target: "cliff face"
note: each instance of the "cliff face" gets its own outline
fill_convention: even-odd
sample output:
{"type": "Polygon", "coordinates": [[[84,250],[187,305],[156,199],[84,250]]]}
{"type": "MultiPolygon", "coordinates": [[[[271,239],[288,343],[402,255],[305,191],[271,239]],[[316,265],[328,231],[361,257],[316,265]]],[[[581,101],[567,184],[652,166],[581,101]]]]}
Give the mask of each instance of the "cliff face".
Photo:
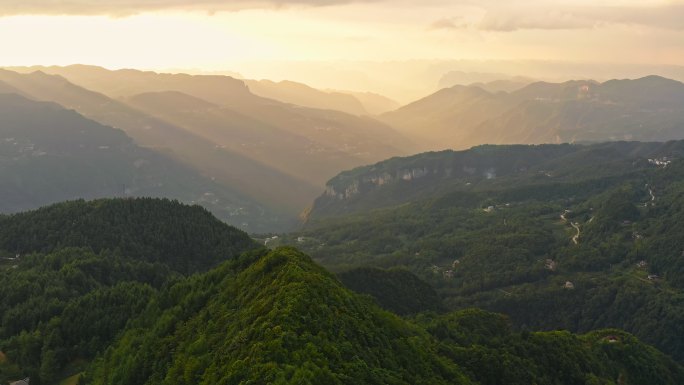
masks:
{"type": "Polygon", "coordinates": [[[365,175],[357,179],[352,180],[345,185],[339,186],[328,184],[323,195],[334,199],[341,200],[349,199],[361,193],[370,191],[382,186],[402,181],[411,182],[428,177],[451,176],[451,169],[444,169],[423,167],[419,168],[401,169],[394,172],[382,172],[375,174],[365,175]]]}
{"type": "Polygon", "coordinates": [[[483,146],[464,151],[447,151],[426,153],[404,158],[395,158],[373,165],[344,172],[329,181],[321,198],[341,201],[353,199],[357,196],[367,194],[379,189],[410,189],[420,186],[432,185],[437,186],[445,184],[456,183],[464,185],[483,180],[489,180],[510,174],[524,172],[554,154],[559,155],[566,152],[568,146],[559,146],[549,153],[548,146],[504,146],[498,147],[483,146]]]}
{"type": "Polygon", "coordinates": [[[372,165],[343,172],[329,181],[324,192],[302,216],[303,220],[343,215],[402,204],[419,199],[424,200],[445,193],[469,194],[478,191],[493,191],[507,186],[511,183],[522,184],[532,187],[541,183],[562,183],[596,177],[595,164],[611,159],[610,166],[602,172],[620,171],[634,166],[635,162],[648,162],[649,158],[656,167],[655,159],[660,159],[664,156],[676,158],[684,154],[684,142],[656,143],[618,142],[587,146],[563,144],[559,145],[546,145],[480,146],[464,151],[430,152],[403,158],[394,158],[372,165]]]}
{"type": "Polygon", "coordinates": [[[458,186],[465,188],[481,180],[495,179],[500,175],[505,175],[527,169],[529,164],[502,164],[498,156],[488,156],[484,148],[461,152],[447,151],[421,154],[405,158],[395,158],[370,166],[359,168],[342,173],[329,181],[323,194],[316,200],[311,209],[302,215],[304,222],[313,217],[342,214],[360,210],[371,209],[409,201],[418,194],[424,194],[450,186],[458,186]]]}

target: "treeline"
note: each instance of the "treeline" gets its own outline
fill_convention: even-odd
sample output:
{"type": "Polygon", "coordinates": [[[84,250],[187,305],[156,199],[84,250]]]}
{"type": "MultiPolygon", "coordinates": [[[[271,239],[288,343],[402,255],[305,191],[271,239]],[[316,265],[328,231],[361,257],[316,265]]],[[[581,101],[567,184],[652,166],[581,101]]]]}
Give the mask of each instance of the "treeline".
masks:
{"type": "Polygon", "coordinates": [[[7,360],[0,364],[0,383],[29,376],[32,384],[51,384],[67,375],[82,371],[95,356],[106,349],[131,319],[136,318],[159,292],[188,274],[206,270],[217,264],[258,246],[245,233],[224,224],[200,207],[191,207],[167,200],[142,199],[77,201],[55,205],[31,212],[0,217],[0,246],[3,263],[0,268],[0,348],[7,360]]]}
{"type": "Polygon", "coordinates": [[[186,274],[206,269],[247,248],[254,247],[255,243],[243,232],[220,221],[205,209],[198,206],[189,206],[165,199],[137,198],[133,199],[103,199],[86,202],[82,200],[57,204],[33,211],[0,217],[0,250],[20,255],[33,252],[46,253],[66,247],[85,247],[97,252],[108,250],[133,259],[163,263],[175,270],[186,274]]]}

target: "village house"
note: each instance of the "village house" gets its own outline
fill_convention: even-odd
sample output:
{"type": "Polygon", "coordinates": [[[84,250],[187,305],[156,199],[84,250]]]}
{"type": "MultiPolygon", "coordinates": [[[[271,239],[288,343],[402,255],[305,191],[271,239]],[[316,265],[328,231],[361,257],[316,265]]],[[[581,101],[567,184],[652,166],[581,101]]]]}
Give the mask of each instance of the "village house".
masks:
{"type": "Polygon", "coordinates": [[[604,341],[608,342],[609,343],[616,343],[620,341],[618,337],[614,335],[610,335],[605,337],[604,336],[604,341]]]}
{"type": "Polygon", "coordinates": [[[557,262],[551,259],[546,259],[545,263],[545,267],[546,269],[551,271],[555,271],[557,267],[557,262]]]}

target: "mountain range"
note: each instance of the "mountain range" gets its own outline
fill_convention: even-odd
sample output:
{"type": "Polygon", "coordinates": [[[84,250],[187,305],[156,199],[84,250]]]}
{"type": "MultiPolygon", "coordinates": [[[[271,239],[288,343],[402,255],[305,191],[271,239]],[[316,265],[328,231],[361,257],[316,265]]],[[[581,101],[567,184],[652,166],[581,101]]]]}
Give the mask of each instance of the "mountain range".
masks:
{"type": "Polygon", "coordinates": [[[613,140],[631,140],[652,141],[675,140],[684,138],[682,128],[684,124],[684,83],[656,76],[650,76],[633,80],[612,80],[601,83],[593,81],[570,81],[562,83],[535,82],[512,92],[489,92],[478,86],[457,86],[446,88],[394,111],[383,114],[380,119],[394,127],[427,149],[441,149],[446,148],[463,149],[480,144],[527,144],[581,142],[599,142],[613,140]]]}
{"type": "MultiPolygon", "coordinates": [[[[202,177],[231,193],[235,206],[250,214],[233,215],[229,221],[255,232],[287,229],[324,187],[326,181],[341,171],[396,156],[407,155],[420,149],[465,148],[479,144],[586,142],[613,140],[666,140],[682,138],[684,84],[656,76],[633,80],[614,80],[602,83],[591,81],[571,81],[564,83],[535,82],[510,92],[484,90],[494,83],[446,88],[425,98],[374,118],[367,115],[371,108],[360,102],[365,96],[384,111],[393,104],[377,95],[317,90],[299,83],[242,80],[218,75],[163,74],[133,70],[110,71],[99,67],[77,65],[65,67],[26,67],[0,70],[0,92],[17,94],[36,101],[51,101],[102,124],[123,130],[136,144],[196,171],[202,177]]],[[[72,194],[64,194],[48,202],[76,197],[72,194]]]]}
{"type": "Polygon", "coordinates": [[[6,214],[39,207],[48,204],[71,199],[90,199],[102,197],[146,196],[167,197],[204,205],[228,222],[256,230],[278,226],[276,214],[267,212],[265,208],[241,192],[211,180],[187,165],[163,153],[139,146],[121,130],[102,125],[53,103],[33,101],[15,93],[0,95],[0,174],[2,178],[0,210],[6,214]]]}
{"type": "MultiPolygon", "coordinates": [[[[195,169],[205,176],[256,201],[272,218],[273,222],[286,222],[285,218],[295,218],[304,206],[319,193],[325,181],[340,170],[411,151],[412,144],[389,127],[369,117],[362,117],[333,110],[301,107],[252,94],[243,81],[224,76],[199,76],[163,74],[130,70],[110,71],[98,67],[71,66],[67,67],[41,67],[41,71],[24,69],[25,74],[7,70],[0,71],[0,80],[5,83],[8,91],[20,93],[35,100],[51,101],[76,111],[93,120],[125,131],[138,145],[162,152],[195,169]]],[[[271,229],[283,228],[279,224],[271,229]]]]}

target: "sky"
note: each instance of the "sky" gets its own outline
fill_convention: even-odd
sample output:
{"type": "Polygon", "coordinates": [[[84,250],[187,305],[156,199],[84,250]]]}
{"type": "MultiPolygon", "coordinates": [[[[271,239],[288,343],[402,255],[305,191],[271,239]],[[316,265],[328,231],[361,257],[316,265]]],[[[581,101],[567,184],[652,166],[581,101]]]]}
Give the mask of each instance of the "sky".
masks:
{"type": "MultiPolygon", "coordinates": [[[[251,0],[136,0],[0,0],[0,37],[2,45],[1,65],[63,65],[79,63],[100,65],[109,68],[172,69],[194,69],[198,71],[235,71],[250,77],[288,77],[288,71],[276,71],[274,67],[290,68],[291,77],[309,73],[313,62],[335,66],[339,73],[342,64],[373,62],[432,63],[454,61],[520,61],[525,60],[588,63],[616,63],[632,65],[677,65],[684,62],[684,0],[505,0],[285,0],[273,1],[251,0]]],[[[348,73],[359,72],[358,66],[342,68],[348,73]]],[[[413,72],[427,71],[424,65],[413,72]]]]}

